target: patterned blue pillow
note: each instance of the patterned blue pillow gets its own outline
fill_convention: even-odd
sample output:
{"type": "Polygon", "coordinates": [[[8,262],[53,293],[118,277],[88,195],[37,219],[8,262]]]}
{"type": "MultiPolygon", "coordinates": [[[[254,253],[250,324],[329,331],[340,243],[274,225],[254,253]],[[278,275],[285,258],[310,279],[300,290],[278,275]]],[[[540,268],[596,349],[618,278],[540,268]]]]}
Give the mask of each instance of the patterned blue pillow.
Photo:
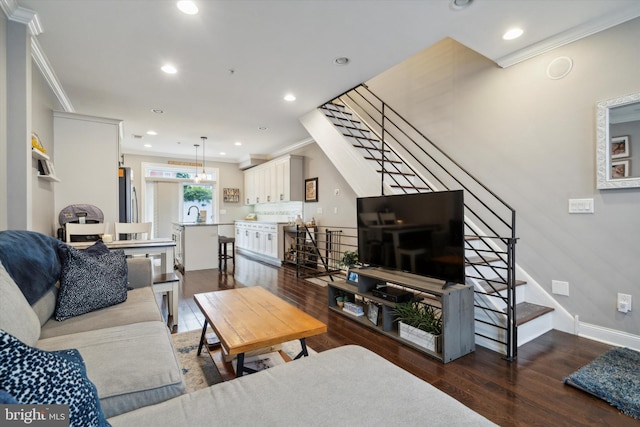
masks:
{"type": "Polygon", "coordinates": [[[65,250],[55,314],[55,318],[60,321],[106,307],[124,302],[127,298],[128,272],[127,268],[126,257],[123,250],[109,251],[102,254],[89,254],[69,246],[65,250]]]}
{"type": "Polygon", "coordinates": [[[78,351],[73,349],[54,352],[45,351],[28,346],[0,328],[0,389],[4,390],[20,404],[69,404],[70,426],[109,426],[101,409],[95,385],[88,379],[84,362],[78,351]]]}

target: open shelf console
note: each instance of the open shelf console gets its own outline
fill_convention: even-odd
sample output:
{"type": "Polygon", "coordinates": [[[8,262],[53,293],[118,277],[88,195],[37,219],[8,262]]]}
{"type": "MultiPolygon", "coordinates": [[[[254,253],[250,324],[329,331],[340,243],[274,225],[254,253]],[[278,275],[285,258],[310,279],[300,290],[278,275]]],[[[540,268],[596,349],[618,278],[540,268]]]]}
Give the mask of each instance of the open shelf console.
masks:
{"type": "Polygon", "coordinates": [[[328,304],[330,309],[420,351],[440,360],[445,363],[454,360],[475,350],[473,291],[471,286],[459,284],[450,285],[443,289],[444,282],[413,274],[376,268],[361,267],[349,269],[347,280],[332,281],[328,286],[328,304]],[[398,323],[393,312],[396,303],[375,292],[379,288],[383,286],[412,294],[412,297],[422,299],[423,303],[433,306],[441,311],[442,323],[441,348],[433,351],[401,338],[398,331],[398,323]],[[358,316],[338,306],[336,297],[346,295],[349,301],[363,307],[364,315],[358,316]]]}

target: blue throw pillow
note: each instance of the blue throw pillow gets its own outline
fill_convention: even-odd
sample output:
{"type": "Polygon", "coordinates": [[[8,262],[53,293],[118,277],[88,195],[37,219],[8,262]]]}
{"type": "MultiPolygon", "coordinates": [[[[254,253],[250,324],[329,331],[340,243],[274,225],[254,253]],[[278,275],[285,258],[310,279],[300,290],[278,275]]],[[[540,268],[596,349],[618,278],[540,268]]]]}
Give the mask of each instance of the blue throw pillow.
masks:
{"type": "Polygon", "coordinates": [[[19,402],[10,394],[4,390],[0,390],[0,404],[18,404],[19,402]]]}
{"type": "Polygon", "coordinates": [[[57,299],[55,318],[60,321],[106,307],[124,302],[127,298],[128,274],[126,257],[123,250],[108,251],[99,255],[92,255],[67,245],[65,253],[60,280],[60,288],[57,299]]]}
{"type": "Polygon", "coordinates": [[[30,305],[35,303],[54,286],[60,275],[61,265],[58,249],[62,243],[54,238],[37,232],[17,230],[0,231],[0,260],[11,277],[20,288],[30,305]]]}
{"type": "Polygon", "coordinates": [[[70,426],[109,426],[101,409],[97,391],[94,384],[88,379],[84,362],[78,351],[73,349],[54,352],[45,351],[28,346],[0,328],[0,389],[4,390],[20,404],[69,404],[70,426]]]}
{"type": "Polygon", "coordinates": [[[109,248],[106,246],[102,240],[98,240],[92,245],[84,250],[84,253],[89,255],[96,256],[102,255],[107,253],[110,252],[109,248]]]}

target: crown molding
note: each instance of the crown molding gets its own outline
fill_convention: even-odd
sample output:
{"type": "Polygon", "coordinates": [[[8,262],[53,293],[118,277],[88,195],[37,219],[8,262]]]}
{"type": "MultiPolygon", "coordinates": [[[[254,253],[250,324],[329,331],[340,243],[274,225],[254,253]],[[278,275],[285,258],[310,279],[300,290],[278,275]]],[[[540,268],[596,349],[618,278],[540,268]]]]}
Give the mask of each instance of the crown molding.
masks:
{"type": "Polygon", "coordinates": [[[0,7],[9,20],[26,25],[29,30],[31,37],[31,56],[34,62],[47,82],[52,91],[59,101],[63,109],[67,112],[75,112],[74,108],[71,103],[36,37],[44,32],[43,28],[35,11],[18,6],[15,0],[0,0],[0,7]]]}
{"type": "Polygon", "coordinates": [[[315,140],[310,137],[288,146],[281,149],[273,153],[269,153],[269,158],[272,159],[288,154],[296,150],[315,142],[315,140]]]}
{"type": "Polygon", "coordinates": [[[19,6],[18,5],[15,0],[0,0],[0,6],[9,20],[25,24],[28,28],[32,36],[36,36],[42,33],[43,29],[36,12],[19,6]]]}
{"type": "Polygon", "coordinates": [[[562,33],[526,47],[510,54],[500,57],[494,61],[502,68],[508,67],[542,54],[562,46],[589,36],[636,18],[640,16],[640,2],[639,2],[627,8],[604,16],[599,18],[575,27],[562,33]]]}
{"type": "Polygon", "coordinates": [[[41,47],[36,37],[31,36],[31,55],[34,62],[47,82],[54,94],[57,98],[65,112],[74,112],[75,110],[62,85],[58,79],[51,65],[41,47]]]}

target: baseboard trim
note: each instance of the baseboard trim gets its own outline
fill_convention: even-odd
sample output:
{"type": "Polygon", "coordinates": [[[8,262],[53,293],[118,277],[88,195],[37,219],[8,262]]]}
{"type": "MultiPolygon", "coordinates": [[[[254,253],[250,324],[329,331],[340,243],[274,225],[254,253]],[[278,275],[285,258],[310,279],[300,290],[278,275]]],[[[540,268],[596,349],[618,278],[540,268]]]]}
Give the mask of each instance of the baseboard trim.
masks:
{"type": "Polygon", "coordinates": [[[627,333],[591,324],[580,322],[579,325],[579,329],[577,335],[586,338],[616,346],[625,347],[640,351],[640,336],[627,333]]]}

